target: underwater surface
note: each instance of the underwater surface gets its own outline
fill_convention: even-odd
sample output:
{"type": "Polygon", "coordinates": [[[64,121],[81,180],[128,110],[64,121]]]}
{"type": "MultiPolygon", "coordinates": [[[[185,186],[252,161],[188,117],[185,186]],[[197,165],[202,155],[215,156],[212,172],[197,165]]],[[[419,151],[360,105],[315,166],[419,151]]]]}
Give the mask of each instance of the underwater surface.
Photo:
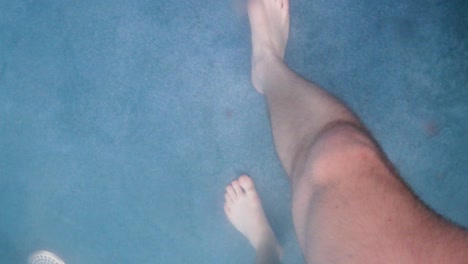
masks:
{"type": "MultiPolygon", "coordinates": [[[[285,251],[284,263],[303,263],[292,224],[289,186],[274,149],[265,101],[253,88],[250,81],[250,34],[248,20],[242,3],[229,1],[122,1],[62,1],[0,0],[0,209],[0,263],[24,263],[31,252],[41,249],[53,251],[70,263],[252,263],[255,253],[247,241],[229,223],[223,212],[225,186],[242,173],[252,175],[269,219],[285,251]]],[[[290,0],[291,26],[286,62],[301,75],[319,84],[342,99],[362,118],[416,194],[439,213],[460,225],[468,226],[468,139],[467,38],[466,1],[407,0],[403,1],[290,0]]]]}

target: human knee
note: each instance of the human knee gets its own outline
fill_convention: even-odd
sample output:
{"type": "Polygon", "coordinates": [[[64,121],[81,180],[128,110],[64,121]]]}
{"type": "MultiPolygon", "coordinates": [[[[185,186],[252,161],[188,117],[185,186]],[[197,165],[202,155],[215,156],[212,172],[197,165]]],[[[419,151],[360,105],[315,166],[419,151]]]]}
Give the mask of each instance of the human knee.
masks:
{"type": "Polygon", "coordinates": [[[354,123],[339,121],[327,125],[318,135],[312,143],[308,150],[302,166],[297,172],[302,178],[306,178],[306,182],[311,182],[315,184],[328,184],[329,182],[345,175],[352,170],[358,167],[363,167],[367,164],[374,162],[378,159],[378,151],[372,140],[365,130],[354,123]]]}
{"type": "Polygon", "coordinates": [[[314,141],[312,147],[318,147],[319,150],[323,148],[330,149],[339,148],[337,149],[342,149],[346,147],[355,147],[360,145],[372,147],[373,143],[370,136],[362,126],[353,122],[345,121],[334,121],[324,126],[324,128],[319,132],[314,141]]]}

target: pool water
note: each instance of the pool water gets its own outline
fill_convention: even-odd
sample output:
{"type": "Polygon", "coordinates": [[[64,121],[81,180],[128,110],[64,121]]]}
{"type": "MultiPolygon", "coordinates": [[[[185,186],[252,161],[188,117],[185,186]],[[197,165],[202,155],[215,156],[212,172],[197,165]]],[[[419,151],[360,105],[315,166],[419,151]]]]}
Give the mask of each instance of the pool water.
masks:
{"type": "MultiPolygon", "coordinates": [[[[69,263],[252,263],[255,253],[248,243],[228,222],[223,211],[224,187],[243,172],[254,177],[268,217],[285,251],[284,263],[303,263],[291,220],[289,186],[274,149],[265,102],[250,84],[250,36],[248,20],[239,3],[228,1],[58,1],[0,0],[0,207],[0,263],[25,263],[29,254],[42,249],[53,251],[69,263]]],[[[468,97],[466,69],[467,32],[464,23],[464,1],[359,1],[291,0],[291,29],[286,61],[293,69],[339,96],[363,119],[406,180],[423,200],[442,215],[463,226],[468,226],[468,133],[468,97]]]]}

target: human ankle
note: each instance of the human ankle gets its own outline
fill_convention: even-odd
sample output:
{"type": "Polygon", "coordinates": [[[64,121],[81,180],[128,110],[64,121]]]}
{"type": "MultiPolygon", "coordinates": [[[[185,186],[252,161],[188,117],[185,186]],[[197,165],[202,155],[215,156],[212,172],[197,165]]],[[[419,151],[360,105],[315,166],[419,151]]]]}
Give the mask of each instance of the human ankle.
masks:
{"type": "Polygon", "coordinates": [[[264,228],[264,229],[258,232],[258,236],[252,239],[250,242],[252,245],[256,250],[260,247],[262,247],[266,245],[277,245],[277,241],[274,233],[271,228],[264,228]]]}
{"type": "Polygon", "coordinates": [[[261,56],[256,56],[252,58],[252,81],[254,86],[260,93],[264,93],[268,87],[272,80],[272,75],[273,77],[275,73],[277,68],[282,64],[284,64],[283,59],[276,55],[268,52],[264,52],[261,56]]]}
{"type": "MultiPolygon", "coordinates": [[[[269,255],[274,259],[278,260],[278,261],[282,258],[283,254],[283,251],[281,247],[278,243],[275,237],[272,238],[267,240],[264,240],[259,244],[255,247],[254,247],[256,252],[269,252],[268,255],[269,255]]],[[[273,262],[276,263],[276,262],[277,261],[273,262]]]]}

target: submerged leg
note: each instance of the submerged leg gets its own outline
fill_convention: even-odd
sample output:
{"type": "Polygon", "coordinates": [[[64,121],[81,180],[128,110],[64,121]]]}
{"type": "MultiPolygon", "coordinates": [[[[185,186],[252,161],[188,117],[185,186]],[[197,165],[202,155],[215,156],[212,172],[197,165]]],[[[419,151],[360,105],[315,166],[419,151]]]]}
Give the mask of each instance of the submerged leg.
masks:
{"type": "Polygon", "coordinates": [[[293,196],[293,215],[296,232],[305,257],[309,263],[442,263],[457,263],[468,258],[468,239],[466,233],[435,215],[418,200],[395,172],[356,116],[340,101],[319,87],[297,75],[284,64],[283,58],[289,31],[289,8],[287,0],[249,0],[249,17],[251,25],[253,50],[252,59],[252,80],[255,88],[266,96],[276,148],[281,161],[290,179],[293,196]]]}
{"type": "Polygon", "coordinates": [[[256,251],[256,264],[271,264],[280,263],[281,249],[269,224],[266,217],[259,198],[254,186],[252,179],[246,175],[242,175],[239,179],[234,181],[226,187],[225,204],[225,212],[228,218],[231,222],[249,241],[256,251]]]}

